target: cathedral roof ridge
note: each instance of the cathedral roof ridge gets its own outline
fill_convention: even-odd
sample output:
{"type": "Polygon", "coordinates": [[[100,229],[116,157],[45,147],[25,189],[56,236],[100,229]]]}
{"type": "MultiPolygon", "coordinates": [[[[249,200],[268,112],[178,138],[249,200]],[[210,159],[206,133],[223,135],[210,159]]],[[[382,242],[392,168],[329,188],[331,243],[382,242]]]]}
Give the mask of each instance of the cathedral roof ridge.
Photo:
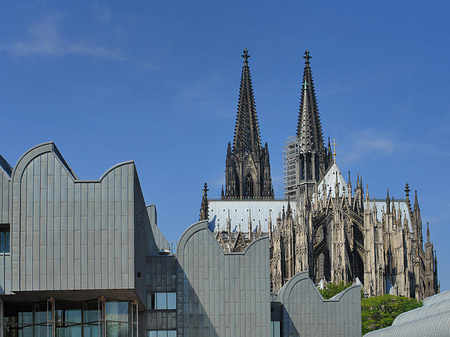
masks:
{"type": "Polygon", "coordinates": [[[208,195],[208,201],[240,201],[261,202],[283,201],[287,202],[289,198],[281,197],[255,197],[249,198],[251,197],[246,198],[234,197],[224,197],[226,198],[218,197],[209,197],[208,195]]]}
{"type": "MultiPolygon", "coordinates": [[[[371,198],[369,202],[373,202],[373,201],[377,202],[381,202],[385,203],[386,201],[386,197],[373,197],[375,198],[371,198]]],[[[406,198],[404,198],[390,197],[390,202],[405,202],[407,201],[406,198]]]]}

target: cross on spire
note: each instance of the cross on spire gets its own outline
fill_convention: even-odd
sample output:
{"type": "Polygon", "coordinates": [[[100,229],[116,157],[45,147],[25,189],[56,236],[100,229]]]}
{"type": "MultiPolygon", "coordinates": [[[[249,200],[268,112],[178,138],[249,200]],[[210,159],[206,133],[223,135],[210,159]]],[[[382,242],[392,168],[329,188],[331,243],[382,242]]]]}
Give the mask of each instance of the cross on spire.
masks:
{"type": "Polygon", "coordinates": [[[250,55],[248,55],[248,51],[246,47],[243,52],[243,55],[240,55],[244,58],[244,62],[247,63],[248,61],[248,57],[249,59],[250,55]]]}
{"type": "Polygon", "coordinates": [[[311,58],[310,53],[308,49],[306,49],[305,54],[303,57],[305,58],[307,64],[308,62],[309,64],[309,61],[312,57],[311,58]]]}
{"type": "Polygon", "coordinates": [[[303,86],[306,91],[307,87],[308,83],[307,84],[306,78],[303,83],[303,86]]]}
{"type": "Polygon", "coordinates": [[[336,145],[340,145],[337,143],[336,143],[335,139],[333,139],[333,143],[330,145],[333,145],[333,153],[334,163],[336,163],[336,145]]]}

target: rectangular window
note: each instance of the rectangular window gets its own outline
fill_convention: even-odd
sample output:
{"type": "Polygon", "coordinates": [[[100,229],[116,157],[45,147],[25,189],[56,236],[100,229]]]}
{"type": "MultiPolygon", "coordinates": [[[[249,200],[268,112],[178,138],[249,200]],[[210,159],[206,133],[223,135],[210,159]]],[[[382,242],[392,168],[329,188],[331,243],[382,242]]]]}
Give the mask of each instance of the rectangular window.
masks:
{"type": "Polygon", "coordinates": [[[156,305],[155,309],[160,310],[168,309],[167,306],[167,293],[156,293],[156,305]]]}
{"type": "Polygon", "coordinates": [[[280,322],[278,321],[271,321],[271,337],[280,337],[281,335],[281,329],[280,322]]]}
{"type": "Polygon", "coordinates": [[[177,330],[152,330],[147,332],[147,337],[175,337],[177,336],[176,331],[177,330]]]}
{"type": "Polygon", "coordinates": [[[0,226],[0,253],[9,253],[10,251],[10,225],[8,224],[3,224],[1,225],[0,226]]]}
{"type": "Polygon", "coordinates": [[[150,310],[172,310],[176,309],[176,293],[174,292],[167,293],[165,292],[160,292],[156,293],[147,293],[147,305],[150,310]]]}

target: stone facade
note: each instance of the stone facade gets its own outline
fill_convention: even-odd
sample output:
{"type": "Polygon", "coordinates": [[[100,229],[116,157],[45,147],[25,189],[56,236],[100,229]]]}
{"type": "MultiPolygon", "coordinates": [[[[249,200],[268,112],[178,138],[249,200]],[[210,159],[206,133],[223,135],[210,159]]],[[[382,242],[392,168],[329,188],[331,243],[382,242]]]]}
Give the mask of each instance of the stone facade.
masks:
{"type": "MultiPolygon", "coordinates": [[[[322,280],[326,282],[355,281],[358,277],[369,297],[389,293],[421,299],[439,292],[437,273],[437,261],[427,225],[427,242],[423,244],[422,220],[416,191],[414,205],[410,200],[408,183],[405,189],[405,198],[396,200],[389,198],[389,191],[384,199],[370,197],[368,186],[364,187],[359,174],[354,190],[349,176],[347,183],[337,165],[330,140],[325,148],[310,64],[311,57],[307,49],[304,57],[306,61],[303,76],[301,100],[296,137],[287,146],[285,162],[289,163],[291,169],[284,172],[293,175],[284,181],[290,182],[285,186],[286,199],[267,201],[267,207],[262,207],[261,200],[254,200],[248,195],[228,193],[230,144],[228,148],[226,173],[227,193],[219,200],[208,200],[205,187],[202,204],[203,219],[208,219],[217,239],[227,252],[241,251],[256,238],[266,235],[270,238],[270,262],[272,291],[276,292],[292,277],[302,271],[309,270],[310,277],[317,283],[322,280]],[[277,213],[271,212],[283,202],[283,210],[277,213]]],[[[235,139],[241,139],[248,131],[239,127],[237,122],[235,132],[235,139]]],[[[263,180],[256,177],[256,186],[264,186],[263,180]]],[[[246,58],[244,68],[249,66],[246,58]]],[[[239,107],[238,120],[242,111],[239,107]]]]}

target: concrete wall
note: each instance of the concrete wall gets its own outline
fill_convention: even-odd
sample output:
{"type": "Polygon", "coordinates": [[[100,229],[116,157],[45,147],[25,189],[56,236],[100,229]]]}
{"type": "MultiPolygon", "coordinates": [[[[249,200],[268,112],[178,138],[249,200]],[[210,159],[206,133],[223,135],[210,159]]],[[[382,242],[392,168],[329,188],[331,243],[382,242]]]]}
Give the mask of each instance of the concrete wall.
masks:
{"type": "Polygon", "coordinates": [[[178,336],[192,337],[196,336],[241,336],[254,337],[270,336],[270,308],[269,245],[268,238],[262,238],[253,242],[243,253],[232,253],[226,254],[208,229],[206,220],[193,225],[184,232],[178,244],[177,257],[180,264],[180,272],[178,278],[177,310],[178,318],[178,336]]]}
{"type": "Polygon", "coordinates": [[[282,336],[290,337],[307,336],[340,336],[344,337],[357,336],[361,336],[361,294],[359,285],[354,285],[335,296],[329,300],[324,300],[321,295],[308,276],[308,271],[297,274],[287,282],[277,295],[277,300],[281,302],[283,311],[282,316],[282,328],[283,332],[282,336]]]}

